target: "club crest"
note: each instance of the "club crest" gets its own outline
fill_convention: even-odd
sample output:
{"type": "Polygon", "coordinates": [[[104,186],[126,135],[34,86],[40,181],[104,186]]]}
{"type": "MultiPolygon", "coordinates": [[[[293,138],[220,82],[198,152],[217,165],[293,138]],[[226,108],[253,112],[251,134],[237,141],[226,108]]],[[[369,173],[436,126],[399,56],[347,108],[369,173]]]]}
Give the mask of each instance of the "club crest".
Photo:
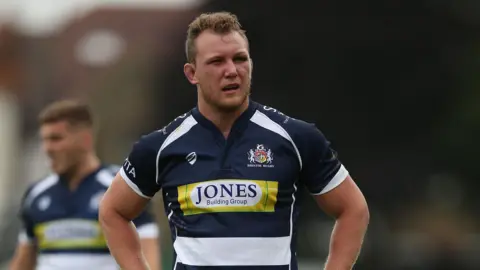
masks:
{"type": "Polygon", "coordinates": [[[249,164],[246,166],[251,167],[274,167],[273,162],[273,154],[271,150],[271,149],[266,148],[263,144],[258,144],[255,149],[250,149],[247,154],[248,154],[248,158],[249,164]]]}

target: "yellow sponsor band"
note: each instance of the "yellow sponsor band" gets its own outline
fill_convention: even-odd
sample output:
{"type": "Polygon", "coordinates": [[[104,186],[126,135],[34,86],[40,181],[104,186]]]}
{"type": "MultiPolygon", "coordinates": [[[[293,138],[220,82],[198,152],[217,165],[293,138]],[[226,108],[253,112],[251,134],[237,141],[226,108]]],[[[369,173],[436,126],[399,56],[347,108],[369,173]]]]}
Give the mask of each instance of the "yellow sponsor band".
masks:
{"type": "Polygon", "coordinates": [[[100,225],[96,222],[89,220],[84,220],[80,219],[76,220],[71,219],[66,222],[64,221],[55,221],[38,224],[34,228],[34,232],[37,239],[37,242],[40,249],[98,249],[107,248],[106,240],[101,232],[100,225]],[[79,236],[74,230],[68,233],[63,233],[61,237],[51,237],[52,231],[59,230],[67,230],[73,226],[71,226],[72,222],[76,222],[76,223],[86,227],[91,233],[79,236]]]}
{"type": "Polygon", "coordinates": [[[193,215],[207,213],[230,212],[274,212],[277,200],[278,186],[278,181],[255,180],[233,179],[228,179],[224,180],[214,180],[189,184],[178,187],[178,200],[181,209],[185,215],[193,215]],[[209,205],[203,204],[207,199],[205,195],[208,190],[211,196],[207,201],[216,202],[209,205]],[[202,199],[202,203],[198,202],[202,199]]]}

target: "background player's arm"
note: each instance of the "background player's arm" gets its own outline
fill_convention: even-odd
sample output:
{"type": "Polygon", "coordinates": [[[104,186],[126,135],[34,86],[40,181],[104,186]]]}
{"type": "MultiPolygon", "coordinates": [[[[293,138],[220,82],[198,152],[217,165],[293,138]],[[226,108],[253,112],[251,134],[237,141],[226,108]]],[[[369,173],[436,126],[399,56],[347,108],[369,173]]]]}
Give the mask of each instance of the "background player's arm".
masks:
{"type": "Polygon", "coordinates": [[[29,242],[19,242],[16,248],[15,253],[11,261],[8,270],[34,270],[36,265],[36,261],[37,255],[36,248],[34,244],[29,242]]]}
{"type": "Polygon", "coordinates": [[[133,221],[137,229],[139,235],[141,248],[144,255],[149,265],[152,270],[161,270],[161,253],[159,239],[159,228],[157,223],[151,211],[151,207],[147,207],[147,209],[145,210],[133,221]]]}
{"type": "Polygon", "coordinates": [[[335,151],[330,148],[330,144],[319,130],[315,128],[309,130],[307,137],[308,147],[303,147],[304,165],[302,171],[302,180],[313,195],[317,203],[322,210],[336,219],[335,226],[331,237],[329,254],[325,268],[327,270],[343,270],[352,269],[360,252],[369,221],[369,213],[366,201],[362,193],[338,159],[335,151]]]}
{"type": "Polygon", "coordinates": [[[132,221],[140,215],[146,207],[150,199],[161,188],[156,184],[157,165],[156,167],[157,152],[151,149],[148,141],[150,137],[148,136],[135,144],[129,156],[116,176],[106,192],[100,204],[99,211],[99,219],[111,253],[115,258],[122,269],[135,270],[143,270],[150,269],[143,252],[138,233],[132,221]]]}
{"type": "MultiPolygon", "coordinates": [[[[35,242],[36,242],[34,233],[33,228],[33,223],[26,212],[23,205],[20,215],[21,220],[23,228],[18,237],[18,243],[13,257],[9,265],[9,270],[34,270],[36,266],[37,256],[37,252],[35,242]]],[[[26,204],[25,203],[25,196],[22,201],[22,205],[26,204]]]]}

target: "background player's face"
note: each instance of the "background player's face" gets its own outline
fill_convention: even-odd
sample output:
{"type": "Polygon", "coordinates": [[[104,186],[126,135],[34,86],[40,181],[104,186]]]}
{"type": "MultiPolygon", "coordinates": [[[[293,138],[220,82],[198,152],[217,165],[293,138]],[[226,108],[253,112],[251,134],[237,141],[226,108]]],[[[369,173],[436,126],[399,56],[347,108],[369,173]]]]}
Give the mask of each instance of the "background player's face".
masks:
{"type": "Polygon", "coordinates": [[[218,109],[231,111],[237,109],[245,103],[250,92],[251,76],[252,68],[247,41],[237,32],[233,32],[221,35],[209,30],[201,33],[197,38],[195,42],[197,52],[195,64],[187,64],[185,72],[191,83],[199,85],[199,102],[203,102],[218,109]],[[188,70],[190,67],[191,73],[189,77],[188,70]]]}
{"type": "Polygon", "coordinates": [[[57,122],[43,124],[40,129],[40,134],[42,141],[42,145],[45,152],[49,158],[51,168],[55,173],[62,174],[68,173],[77,167],[86,150],[85,137],[85,129],[74,127],[66,121],[61,121],[57,122]]]}

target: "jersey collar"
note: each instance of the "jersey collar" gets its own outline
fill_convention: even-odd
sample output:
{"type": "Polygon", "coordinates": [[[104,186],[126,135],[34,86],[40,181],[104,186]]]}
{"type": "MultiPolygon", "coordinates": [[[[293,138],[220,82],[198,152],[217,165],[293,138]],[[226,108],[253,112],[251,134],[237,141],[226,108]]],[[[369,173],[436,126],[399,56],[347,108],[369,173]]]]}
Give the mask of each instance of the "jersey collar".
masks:
{"type": "MultiPolygon", "coordinates": [[[[94,170],[84,177],[83,177],[78,186],[77,189],[81,186],[90,181],[94,179],[95,179],[97,173],[101,170],[105,168],[105,166],[102,162],[99,167],[94,170]]],[[[62,175],[59,175],[59,182],[63,185],[64,185],[68,187],[69,178],[68,180],[67,177],[66,177],[62,175]]]]}
{"type": "MultiPolygon", "coordinates": [[[[249,105],[246,111],[243,112],[237,119],[232,127],[231,133],[240,133],[244,131],[248,125],[250,119],[254,114],[259,104],[249,99],[249,105]]],[[[199,112],[198,107],[195,107],[192,111],[192,115],[198,123],[206,128],[218,133],[221,133],[216,126],[199,112]]]]}

